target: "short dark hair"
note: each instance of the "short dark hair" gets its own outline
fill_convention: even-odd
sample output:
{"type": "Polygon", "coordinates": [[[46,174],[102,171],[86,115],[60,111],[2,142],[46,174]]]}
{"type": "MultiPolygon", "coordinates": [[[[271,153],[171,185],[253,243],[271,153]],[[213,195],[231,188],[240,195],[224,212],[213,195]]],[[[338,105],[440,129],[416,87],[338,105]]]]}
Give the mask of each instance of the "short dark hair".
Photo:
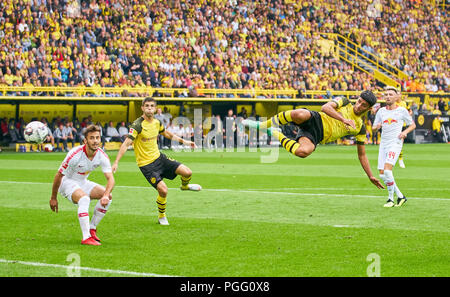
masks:
{"type": "Polygon", "coordinates": [[[97,125],[91,124],[93,125],[88,125],[85,130],[83,134],[86,139],[88,135],[88,134],[93,132],[97,132],[101,133],[101,128],[97,125]]]}
{"type": "Polygon", "coordinates": [[[145,105],[146,102],[155,102],[156,105],[156,100],[152,97],[146,97],[142,102],[142,106],[145,105]]]}
{"type": "Polygon", "coordinates": [[[377,98],[372,91],[368,90],[364,90],[359,96],[367,102],[368,102],[370,106],[372,106],[377,102],[377,98]]]}

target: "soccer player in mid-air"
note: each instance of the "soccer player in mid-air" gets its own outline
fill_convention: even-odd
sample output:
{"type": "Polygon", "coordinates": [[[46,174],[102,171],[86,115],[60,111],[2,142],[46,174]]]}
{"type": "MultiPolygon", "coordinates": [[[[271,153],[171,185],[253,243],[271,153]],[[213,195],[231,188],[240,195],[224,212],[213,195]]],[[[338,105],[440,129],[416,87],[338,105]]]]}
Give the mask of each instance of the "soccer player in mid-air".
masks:
{"type": "Polygon", "coordinates": [[[82,233],[82,239],[81,244],[88,245],[101,245],[100,240],[97,236],[96,231],[98,225],[106,213],[111,203],[112,196],[111,193],[115,183],[109,158],[105,152],[100,148],[101,140],[100,127],[93,125],[89,125],[84,132],[84,144],[73,148],[68,152],[66,156],[54,178],[50,203],[51,211],[58,212],[58,207],[57,194],[59,193],[73,203],[78,205],[78,217],[82,233]],[[100,166],[107,180],[106,188],[87,179],[91,171],[100,166]],[[98,199],[91,221],[89,223],[89,206],[91,199],[98,199]]]}
{"type": "Polygon", "coordinates": [[[373,126],[375,133],[381,128],[382,129],[378,160],[378,168],[381,178],[387,186],[388,192],[388,200],[384,207],[402,206],[407,200],[398,187],[393,176],[392,170],[398,159],[403,146],[403,142],[409,132],[413,131],[416,126],[406,108],[400,107],[396,104],[399,93],[397,89],[393,87],[386,87],[383,96],[386,102],[386,106],[379,109],[376,115],[373,126]],[[402,129],[404,122],[408,126],[402,133],[402,129]],[[397,196],[397,204],[394,203],[394,191],[397,196]]]}
{"type": "Polygon", "coordinates": [[[335,98],[323,105],[320,112],[312,111],[305,109],[298,109],[281,112],[264,122],[258,122],[250,120],[245,120],[241,123],[252,128],[267,129],[268,133],[278,138],[282,146],[289,152],[298,157],[305,158],[311,154],[319,143],[329,143],[348,135],[355,135],[356,139],[358,156],[360,162],[365,172],[373,184],[380,189],[385,189],[377,178],[373,176],[365,150],[366,129],[362,118],[372,106],[376,103],[377,99],[375,95],[370,91],[363,91],[353,106],[348,99],[339,97],[335,98]],[[281,132],[276,129],[280,125],[284,125],[288,123],[292,123],[298,126],[300,129],[295,140],[289,139],[281,132]]]}
{"type": "Polygon", "coordinates": [[[182,143],[191,147],[195,147],[195,143],[191,141],[181,138],[166,130],[161,122],[154,117],[157,105],[155,100],[149,96],[143,100],[141,108],[144,114],[134,121],[130,128],[128,136],[121,146],[115,161],[112,166],[113,173],[117,170],[119,161],[126,152],[129,146],[134,143],[134,148],[137,164],[145,178],[158,192],[156,203],[157,203],[159,213],[158,222],[162,225],[169,225],[166,215],[166,208],[168,188],[162,178],[173,180],[179,174],[181,177],[181,190],[201,191],[201,186],[197,184],[189,184],[193,173],[188,167],[175,160],[169,158],[158,150],[157,137],[160,133],[165,137],[182,143]]]}

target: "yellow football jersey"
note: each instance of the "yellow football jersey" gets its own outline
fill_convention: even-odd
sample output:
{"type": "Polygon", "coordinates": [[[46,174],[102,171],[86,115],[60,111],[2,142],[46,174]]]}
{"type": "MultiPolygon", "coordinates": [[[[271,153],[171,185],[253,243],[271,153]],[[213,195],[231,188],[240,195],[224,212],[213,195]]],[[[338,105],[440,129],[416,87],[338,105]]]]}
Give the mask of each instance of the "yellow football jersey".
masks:
{"type": "Polygon", "coordinates": [[[157,142],[157,137],[159,133],[163,133],[165,129],[158,119],[153,118],[151,122],[147,121],[142,116],[133,122],[129,130],[128,137],[134,141],[134,149],[136,157],[136,161],[139,167],[141,167],[150,164],[160,156],[160,153],[157,142]]]}
{"type": "Polygon", "coordinates": [[[396,103],[396,105],[400,107],[405,107],[403,108],[407,109],[407,105],[405,101],[402,100],[402,101],[396,103]]]}
{"type": "Polygon", "coordinates": [[[347,98],[342,98],[338,97],[331,100],[337,104],[337,110],[344,118],[353,120],[356,128],[354,129],[349,126],[345,125],[344,123],[329,116],[323,112],[319,112],[322,119],[323,129],[323,140],[320,142],[323,144],[331,142],[348,135],[352,135],[356,136],[356,140],[358,144],[364,144],[366,137],[366,130],[363,119],[363,115],[359,115],[354,114],[353,110],[353,106],[347,98]]]}

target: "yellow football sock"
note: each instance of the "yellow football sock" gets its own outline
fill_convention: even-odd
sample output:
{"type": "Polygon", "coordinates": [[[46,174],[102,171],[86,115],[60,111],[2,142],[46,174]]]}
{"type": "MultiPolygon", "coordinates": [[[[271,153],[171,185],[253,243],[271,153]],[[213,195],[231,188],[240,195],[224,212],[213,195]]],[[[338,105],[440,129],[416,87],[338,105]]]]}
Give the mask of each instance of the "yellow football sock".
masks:
{"type": "Polygon", "coordinates": [[[188,185],[192,177],[193,176],[187,177],[181,176],[181,183],[182,183],[181,185],[182,189],[187,189],[188,187],[188,185]]]}
{"type": "Polygon", "coordinates": [[[272,132],[275,137],[277,137],[281,144],[287,151],[296,156],[295,152],[300,146],[300,144],[294,140],[287,138],[282,132],[274,130],[273,132],[272,132]]]}
{"type": "Polygon", "coordinates": [[[165,213],[166,207],[167,198],[165,197],[161,197],[159,194],[156,201],[158,208],[159,214],[159,218],[165,217],[165,213]]]}
{"type": "Polygon", "coordinates": [[[276,126],[277,127],[281,125],[284,125],[288,123],[292,122],[291,112],[294,110],[289,110],[287,111],[281,112],[276,115],[272,117],[268,120],[259,124],[260,129],[263,129],[268,128],[272,126],[276,126]]]}

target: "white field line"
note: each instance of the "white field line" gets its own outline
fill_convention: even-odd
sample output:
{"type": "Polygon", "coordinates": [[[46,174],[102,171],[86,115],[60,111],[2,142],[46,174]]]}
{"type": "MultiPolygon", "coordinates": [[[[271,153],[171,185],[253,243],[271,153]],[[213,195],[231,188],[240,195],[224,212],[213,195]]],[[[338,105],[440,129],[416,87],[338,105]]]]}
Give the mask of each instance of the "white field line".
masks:
{"type": "MultiPolygon", "coordinates": [[[[385,195],[381,196],[377,195],[361,195],[345,194],[323,193],[313,193],[291,192],[270,191],[251,189],[247,190],[233,189],[213,189],[203,188],[202,191],[213,192],[227,192],[242,193],[282,195],[295,196],[304,196],[327,197],[325,198],[334,197],[369,198],[385,198],[385,195]]],[[[429,200],[446,201],[450,201],[450,198],[434,197],[409,197],[408,195],[407,199],[429,200]]],[[[48,185],[52,185],[52,183],[36,182],[29,182],[7,181],[0,181],[0,183],[13,184],[25,184],[48,185]]],[[[115,188],[147,189],[152,189],[152,186],[115,186],[115,188]]],[[[302,190],[306,190],[345,190],[349,190],[344,188],[306,188],[302,190]]],[[[301,192],[302,188],[287,188],[290,189],[297,189],[301,192]]],[[[180,188],[168,188],[171,190],[177,190],[180,188]]]]}
{"type": "MultiPolygon", "coordinates": [[[[385,196],[373,195],[361,195],[345,194],[323,193],[303,193],[299,192],[295,193],[291,192],[264,191],[258,190],[243,190],[221,189],[203,189],[201,190],[220,192],[231,192],[248,193],[271,194],[282,195],[305,196],[329,197],[348,197],[355,198],[353,197],[364,198],[385,198],[385,196]]],[[[438,197],[431,197],[427,198],[419,197],[408,197],[406,198],[411,199],[436,200],[450,201],[450,199],[438,197]]],[[[325,190],[328,188],[323,188],[320,190],[325,190]]]]}
{"type": "Polygon", "coordinates": [[[175,276],[167,275],[163,275],[151,273],[147,273],[128,271],[116,270],[106,269],[102,269],[87,267],[82,267],[66,265],[53,264],[34,262],[17,261],[15,260],[0,259],[0,263],[14,264],[18,264],[30,266],[45,267],[58,268],[65,269],[69,269],[72,271],[76,269],[105,273],[116,274],[121,274],[137,276],[156,277],[177,277],[175,276]]]}
{"type": "MultiPolygon", "coordinates": [[[[315,187],[289,187],[285,188],[282,189],[286,190],[327,190],[344,191],[348,191],[349,189],[350,188],[334,187],[327,187],[323,188],[315,187]]],[[[417,191],[417,190],[426,191],[436,190],[436,188],[409,188],[408,186],[408,190],[412,190],[417,191]]],[[[354,187],[353,190],[364,190],[368,188],[366,187],[360,187],[358,188],[354,187]]],[[[245,189],[247,190],[265,190],[263,189],[256,189],[258,188],[252,189],[245,189]]]]}

